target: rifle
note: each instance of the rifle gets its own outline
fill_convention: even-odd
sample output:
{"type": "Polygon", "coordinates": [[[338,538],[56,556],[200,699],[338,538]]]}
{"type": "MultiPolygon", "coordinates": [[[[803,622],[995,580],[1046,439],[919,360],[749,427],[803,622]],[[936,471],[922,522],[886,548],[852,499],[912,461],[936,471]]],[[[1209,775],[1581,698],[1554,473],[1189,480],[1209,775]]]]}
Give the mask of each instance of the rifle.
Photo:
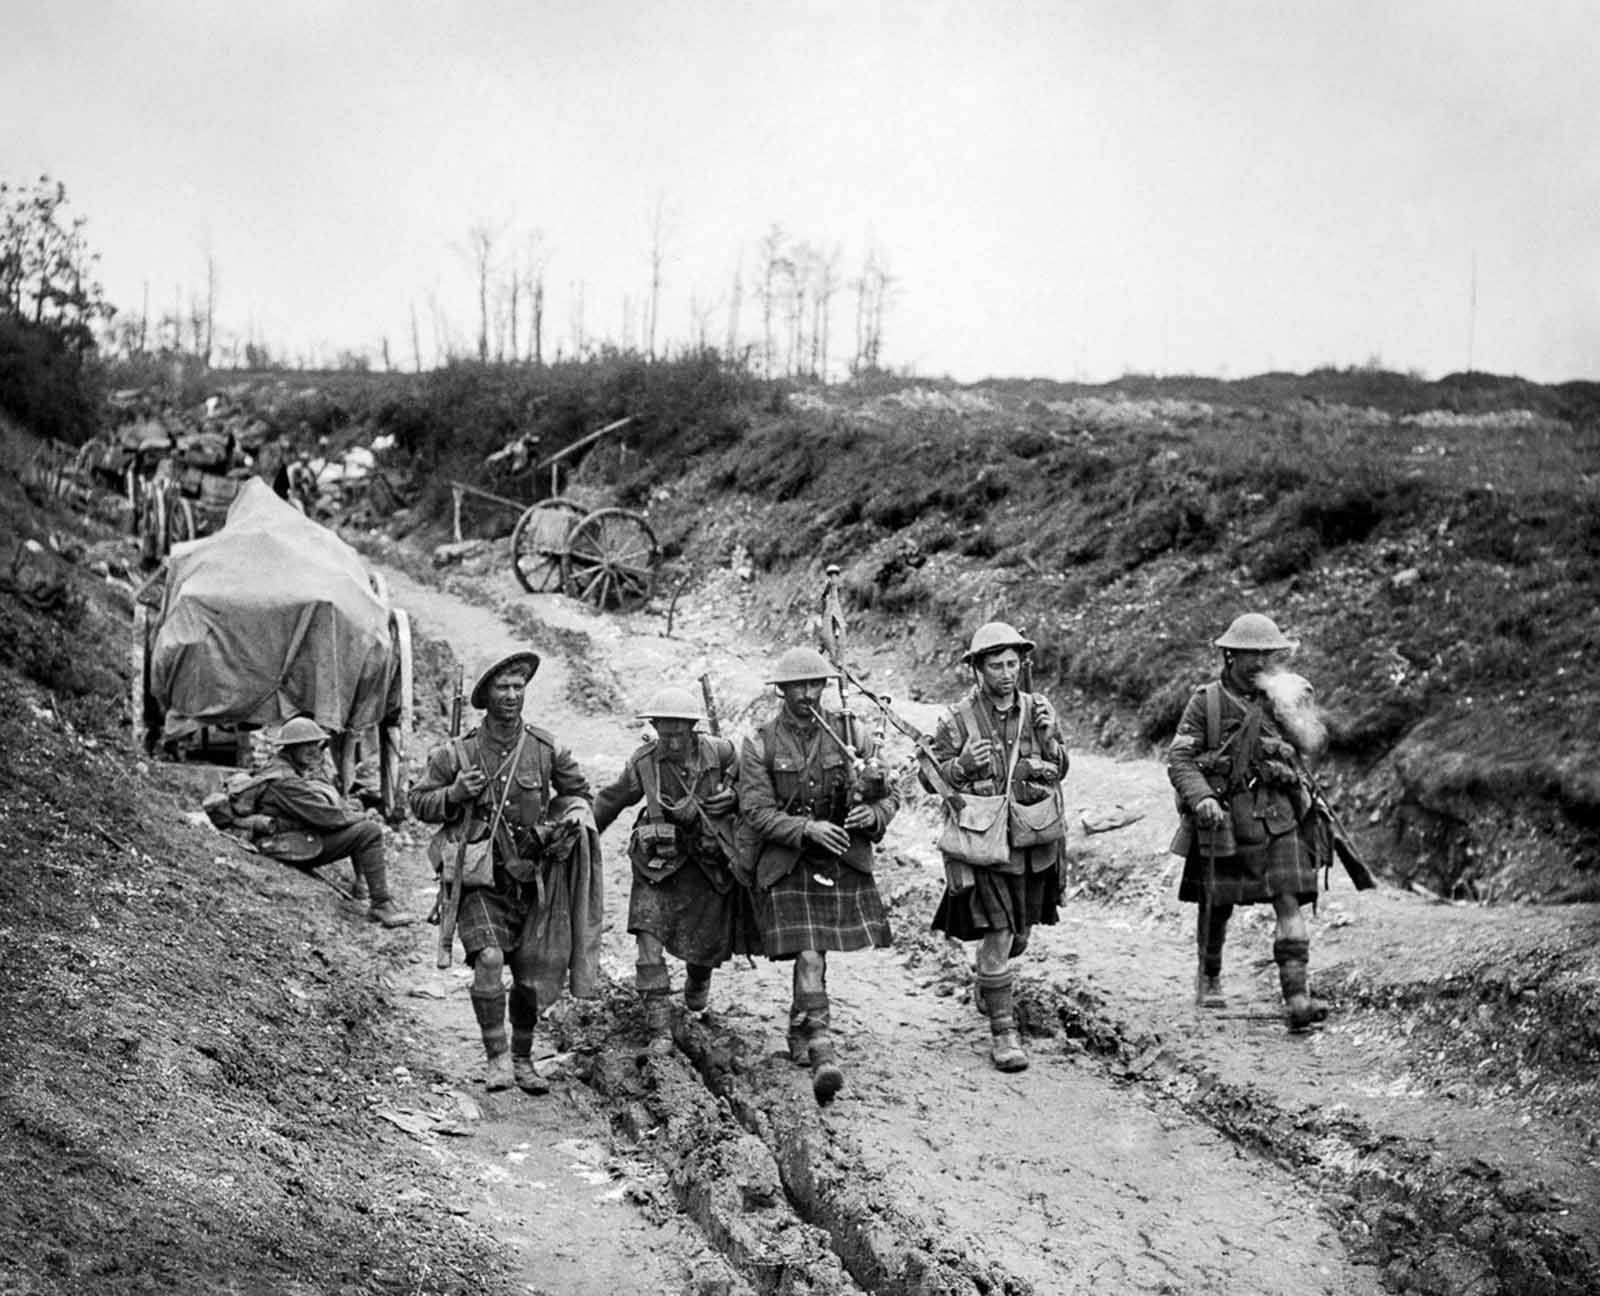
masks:
{"type": "Polygon", "coordinates": [[[709,732],[714,736],[721,736],[720,722],[713,695],[709,674],[702,674],[699,678],[707,719],[709,732]]]}
{"type": "Polygon", "coordinates": [[[870,689],[843,665],[836,661],[834,666],[841,671],[841,677],[868,698],[878,709],[884,720],[912,742],[919,771],[926,782],[952,812],[958,815],[964,807],[964,798],[945,777],[935,754],[929,737],[894,711],[889,698],[870,689]]]}
{"type": "Polygon", "coordinates": [[[1379,883],[1362,858],[1344,826],[1332,809],[1320,784],[1303,761],[1297,761],[1306,789],[1310,796],[1313,810],[1323,816],[1329,827],[1334,852],[1357,890],[1376,889],[1379,883]]]}
{"type": "MultiPolygon", "coordinates": [[[[436,967],[445,968],[451,965],[458,913],[467,825],[463,823],[462,840],[441,869],[437,902],[438,924],[436,967]]],[[[449,736],[453,739],[460,737],[464,698],[464,666],[458,663],[454,694],[451,701],[449,736]]],[[[465,816],[470,820],[471,810],[469,806],[465,816]]]]}

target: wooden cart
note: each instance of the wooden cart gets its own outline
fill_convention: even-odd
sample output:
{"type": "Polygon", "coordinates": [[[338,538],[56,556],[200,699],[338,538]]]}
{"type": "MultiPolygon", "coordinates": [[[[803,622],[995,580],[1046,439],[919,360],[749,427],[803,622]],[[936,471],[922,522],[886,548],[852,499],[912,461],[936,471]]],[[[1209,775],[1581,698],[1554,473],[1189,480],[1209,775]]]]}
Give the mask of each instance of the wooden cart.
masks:
{"type": "Polygon", "coordinates": [[[562,591],[601,610],[630,610],[644,605],[651,596],[661,549],[643,514],[622,508],[603,508],[590,512],[568,498],[559,497],[535,503],[521,515],[512,533],[510,548],[513,570],[520,584],[531,593],[562,591]]]}

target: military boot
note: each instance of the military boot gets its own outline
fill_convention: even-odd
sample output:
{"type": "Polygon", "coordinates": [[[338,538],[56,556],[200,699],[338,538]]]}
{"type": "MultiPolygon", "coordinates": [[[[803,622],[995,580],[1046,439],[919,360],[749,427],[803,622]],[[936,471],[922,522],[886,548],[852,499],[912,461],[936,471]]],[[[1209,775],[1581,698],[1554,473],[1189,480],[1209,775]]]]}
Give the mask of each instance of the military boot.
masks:
{"type": "Polygon", "coordinates": [[[695,964],[687,964],[683,996],[684,1006],[689,1012],[702,1012],[707,1008],[709,1000],[709,988],[712,976],[712,967],[695,964]]]}
{"type": "Polygon", "coordinates": [[[786,1039],[789,1059],[797,1066],[810,1066],[810,1039],[811,1035],[808,1010],[796,1000],[791,1006],[786,1039]]]}
{"type": "Polygon", "coordinates": [[[672,1049],[670,989],[670,975],[664,964],[638,963],[636,967],[636,985],[642,1000],[645,1030],[648,1037],[650,1052],[660,1054],[672,1049]]]}
{"type": "Polygon", "coordinates": [[[1011,973],[979,973],[980,989],[985,1001],[991,1029],[991,1057],[996,1068],[1004,1072],[1018,1072],[1028,1068],[1029,1058],[1022,1046],[1015,1018],[1013,979],[1011,973]]]}
{"type": "Polygon", "coordinates": [[[487,1055],[484,1077],[485,1088],[490,1091],[501,1091],[512,1087],[516,1082],[514,1067],[509,1051],[487,1055]]]}
{"type": "Polygon", "coordinates": [[[1327,1018],[1328,1009],[1325,1003],[1310,996],[1308,986],[1309,939],[1277,939],[1273,945],[1274,958],[1278,965],[1281,991],[1285,1002],[1288,1029],[1296,1034],[1327,1018]]]}
{"type": "Polygon", "coordinates": [[[514,1080],[506,1033],[506,1014],[507,996],[503,987],[485,991],[473,988],[469,993],[485,1049],[487,1061],[484,1077],[485,1086],[492,1091],[512,1087],[514,1080]]]}
{"type": "Polygon", "coordinates": [[[799,997],[798,1004],[804,1009],[808,1036],[807,1061],[811,1069],[813,1094],[820,1106],[829,1103],[844,1085],[844,1075],[838,1064],[831,1036],[831,1008],[825,991],[806,993],[799,997]]]}
{"type": "Polygon", "coordinates": [[[1226,1007],[1226,999],[1221,982],[1220,971],[1209,971],[1206,961],[1202,961],[1197,974],[1196,983],[1196,1006],[1208,1009],[1220,1009],[1226,1007]]]}

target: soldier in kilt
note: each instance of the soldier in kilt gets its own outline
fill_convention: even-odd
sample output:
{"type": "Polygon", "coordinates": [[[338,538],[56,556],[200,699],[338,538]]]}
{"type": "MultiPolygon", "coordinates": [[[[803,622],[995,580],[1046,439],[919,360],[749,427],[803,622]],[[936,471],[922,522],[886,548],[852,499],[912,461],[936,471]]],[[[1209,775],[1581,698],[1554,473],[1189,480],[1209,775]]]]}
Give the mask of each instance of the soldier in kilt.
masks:
{"type": "Polygon", "coordinates": [[[1178,899],[1197,905],[1197,1004],[1211,1009],[1226,1006],[1220,978],[1227,925],[1236,904],[1272,903],[1276,917],[1274,953],[1289,1029],[1298,1032],[1327,1017],[1326,1005],[1310,996],[1308,981],[1310,937],[1303,907],[1316,901],[1319,870],[1332,858],[1328,822],[1313,812],[1301,760],[1319,756],[1326,746],[1326,730],[1310,701],[1310,684],[1283,669],[1283,657],[1296,646],[1267,615],[1248,613],[1236,618],[1214,644],[1223,651],[1220,679],[1197,688],[1186,705],[1168,753],[1168,769],[1183,820],[1170,849],[1185,858],[1178,899]]]}
{"type": "Polygon", "coordinates": [[[750,953],[753,921],[746,889],[735,881],[731,868],[739,773],[734,744],[728,739],[695,732],[703,714],[695,695],[687,689],[667,686],[651,697],[642,714],[656,733],[629,757],[620,776],[596,795],[594,812],[597,828],[602,832],[629,806],[645,802],[630,834],[628,853],[633,868],[627,929],[637,937],[636,986],[644,1002],[646,1024],[654,1046],[670,1042],[670,974],[664,956],[669,953],[685,961],[684,1007],[698,1013],[707,1007],[713,970],[734,953],[750,953]]]}
{"type": "Polygon", "coordinates": [[[892,938],[886,912],[872,875],[873,851],[899,807],[899,795],[875,763],[875,739],[849,716],[824,714],[819,707],[826,685],[837,674],[820,652],[796,647],[782,654],[771,679],[783,701],[777,715],[743,743],[740,758],[740,810],[738,866],[751,891],[762,944],[769,959],[794,961],[788,1042],[791,1059],[811,1068],[814,1093],[819,1103],[829,1102],[844,1084],[831,1036],[831,1013],[826,985],[826,952],[889,946],[892,938]]]}
{"type": "Polygon", "coordinates": [[[573,756],[547,731],[522,720],[526,689],[541,660],[535,652],[521,651],[498,660],[482,672],[469,695],[472,706],[485,712],[481,726],[430,751],[424,776],[410,791],[410,809],[418,820],[445,825],[430,851],[436,858],[455,851],[462,835],[469,844],[493,843],[485,858],[493,867],[463,880],[455,929],[475,976],[469,992],[487,1056],[485,1084],[491,1091],[518,1086],[531,1094],[547,1092],[548,1084],[533,1066],[532,1043],[542,997],[553,998],[568,967],[582,970],[583,985],[574,974],[574,994],[593,993],[588,983],[597,969],[602,900],[597,868],[591,862],[588,876],[578,876],[590,796],[589,785],[573,756]],[[541,948],[541,917],[565,948],[541,948]],[[503,974],[509,965],[513,980],[508,997],[503,974]],[[561,922],[547,923],[553,911],[560,911],[561,922]]]}
{"type": "Polygon", "coordinates": [[[979,796],[1008,795],[1017,808],[1007,807],[1009,856],[1003,863],[963,869],[961,860],[946,856],[947,886],[931,925],[954,939],[977,942],[975,978],[979,1008],[990,1020],[992,1062],[1001,1071],[1021,1071],[1029,1065],[1015,1020],[1013,959],[1026,949],[1033,926],[1057,924],[1066,829],[1058,787],[1068,770],[1069,756],[1049,699],[1019,688],[1024,660],[1035,644],[1005,622],[990,622],[977,629],[963,658],[974,675],[974,687],[940,717],[931,745],[945,779],[959,792],[979,796]]]}

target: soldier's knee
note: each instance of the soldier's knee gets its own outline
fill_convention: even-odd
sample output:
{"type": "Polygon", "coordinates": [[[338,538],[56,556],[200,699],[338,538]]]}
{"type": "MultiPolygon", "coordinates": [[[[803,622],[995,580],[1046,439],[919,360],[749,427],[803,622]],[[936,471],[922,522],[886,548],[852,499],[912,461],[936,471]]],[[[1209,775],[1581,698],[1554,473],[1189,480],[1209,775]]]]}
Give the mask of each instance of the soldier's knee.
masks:
{"type": "Polygon", "coordinates": [[[488,947],[478,952],[473,963],[474,970],[480,979],[499,978],[504,971],[505,959],[502,951],[494,947],[488,947]]]}

